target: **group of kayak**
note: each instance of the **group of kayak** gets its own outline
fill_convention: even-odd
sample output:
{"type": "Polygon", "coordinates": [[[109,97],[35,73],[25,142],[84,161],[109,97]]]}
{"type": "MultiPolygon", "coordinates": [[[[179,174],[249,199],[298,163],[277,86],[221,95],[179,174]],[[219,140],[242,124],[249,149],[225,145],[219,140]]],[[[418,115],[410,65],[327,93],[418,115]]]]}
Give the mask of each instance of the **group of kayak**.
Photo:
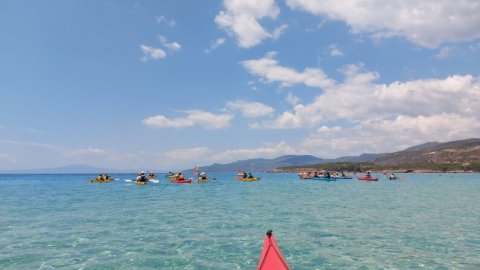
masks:
{"type": "MultiPolygon", "coordinates": [[[[300,172],[298,175],[301,180],[304,180],[308,179],[312,180],[335,181],[341,179],[354,179],[352,178],[354,177],[345,175],[343,172],[336,172],[322,171],[318,172],[317,171],[313,172],[300,172]]],[[[371,172],[367,172],[366,175],[357,177],[358,180],[367,181],[378,181],[379,179],[380,178],[374,177],[369,173],[371,172]]],[[[400,179],[393,173],[387,176],[389,180],[395,180],[400,179]]]]}
{"type": "Polygon", "coordinates": [[[308,179],[315,180],[334,181],[338,179],[352,179],[352,177],[350,176],[345,175],[343,171],[342,172],[338,172],[334,171],[333,172],[327,171],[323,170],[325,171],[315,171],[313,172],[309,171],[305,172],[301,172],[298,174],[299,178],[303,180],[308,179]]]}

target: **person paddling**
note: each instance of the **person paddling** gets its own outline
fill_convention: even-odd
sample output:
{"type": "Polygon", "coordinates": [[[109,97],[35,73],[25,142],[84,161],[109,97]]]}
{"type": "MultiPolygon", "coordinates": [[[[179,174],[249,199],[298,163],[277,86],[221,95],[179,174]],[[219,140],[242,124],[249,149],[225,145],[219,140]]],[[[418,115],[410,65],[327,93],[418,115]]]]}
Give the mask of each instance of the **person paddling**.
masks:
{"type": "Polygon", "coordinates": [[[145,177],[145,173],[143,171],[137,176],[136,181],[142,182],[146,182],[149,180],[145,177]]]}

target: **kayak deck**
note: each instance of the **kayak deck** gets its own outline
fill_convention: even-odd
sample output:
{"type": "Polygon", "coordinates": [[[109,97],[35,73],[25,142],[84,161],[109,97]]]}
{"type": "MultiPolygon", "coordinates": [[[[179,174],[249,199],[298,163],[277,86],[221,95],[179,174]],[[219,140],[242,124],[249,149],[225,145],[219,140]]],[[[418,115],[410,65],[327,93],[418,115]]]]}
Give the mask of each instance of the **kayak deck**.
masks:
{"type": "Polygon", "coordinates": [[[257,267],[257,270],[288,270],[290,269],[288,265],[286,260],[280,250],[277,244],[273,235],[272,230],[268,230],[264,239],[264,243],[257,267]]]}

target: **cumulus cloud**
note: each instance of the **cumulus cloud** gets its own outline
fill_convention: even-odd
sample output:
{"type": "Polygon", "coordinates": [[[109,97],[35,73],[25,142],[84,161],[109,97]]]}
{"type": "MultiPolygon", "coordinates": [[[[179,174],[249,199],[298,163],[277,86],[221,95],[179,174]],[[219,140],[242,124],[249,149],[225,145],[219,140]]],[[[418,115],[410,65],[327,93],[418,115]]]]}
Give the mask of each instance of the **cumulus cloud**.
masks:
{"type": "Polygon", "coordinates": [[[264,116],[273,114],[275,110],[273,108],[262,103],[257,102],[253,102],[245,100],[235,100],[237,101],[227,102],[226,107],[231,110],[237,110],[241,112],[244,117],[248,117],[250,118],[264,116]]]}
{"type": "Polygon", "coordinates": [[[180,128],[191,127],[196,125],[201,126],[208,129],[219,129],[228,127],[230,125],[230,121],[234,118],[233,115],[227,114],[215,114],[208,112],[200,110],[190,110],[184,112],[188,115],[186,117],[170,119],[162,115],[153,116],[142,120],[143,124],[150,127],[155,128],[180,128]]]}
{"type": "Polygon", "coordinates": [[[287,26],[282,25],[271,33],[264,28],[260,23],[259,20],[266,18],[276,19],[280,12],[280,11],[274,0],[264,0],[260,1],[254,0],[223,0],[224,9],[216,16],[215,20],[216,24],[221,28],[225,29],[229,34],[234,35],[237,39],[239,47],[249,48],[259,44],[265,39],[270,38],[277,38],[287,26]]]}
{"type": "MultiPolygon", "coordinates": [[[[389,84],[380,84],[376,83],[380,75],[376,72],[365,70],[362,64],[348,65],[341,70],[346,76],[343,82],[334,84],[323,72],[321,82],[329,82],[310,104],[301,104],[297,101],[292,103],[292,109],[283,112],[274,119],[251,124],[252,129],[264,128],[289,129],[314,126],[328,120],[362,121],[376,117],[395,117],[402,115],[413,117],[421,115],[426,116],[438,115],[443,113],[465,115],[480,114],[480,86],[479,79],[469,75],[455,75],[442,79],[425,79],[402,82],[393,82],[389,84]]],[[[280,66],[276,61],[269,58],[263,58],[260,62],[265,61],[270,64],[257,64],[257,60],[253,60],[256,65],[245,65],[246,69],[267,81],[290,85],[294,82],[302,82],[298,78],[300,74],[292,69],[280,66]],[[282,77],[278,74],[286,70],[282,77]]],[[[326,84],[316,83],[317,88],[326,84]]],[[[286,100],[293,100],[290,95],[286,100]]]]}
{"type": "Polygon", "coordinates": [[[139,59],[143,62],[146,62],[150,60],[158,60],[166,57],[167,56],[166,52],[162,49],[161,48],[157,48],[145,45],[140,45],[140,47],[143,53],[143,56],[139,59]]]}
{"type": "Polygon", "coordinates": [[[305,68],[303,72],[298,72],[292,68],[281,66],[275,58],[277,54],[276,52],[268,52],[263,58],[243,61],[242,64],[247,70],[249,72],[254,75],[259,76],[267,83],[279,82],[281,87],[290,87],[300,83],[311,87],[328,88],[335,85],[335,81],[329,78],[321,68],[305,68]]]}
{"type": "Polygon", "coordinates": [[[287,5],[293,9],[306,11],[315,15],[326,17],[331,20],[343,21],[347,24],[356,32],[370,33],[377,37],[403,37],[416,44],[430,48],[435,48],[448,41],[462,41],[473,40],[480,37],[480,6],[478,1],[462,0],[453,3],[448,0],[425,0],[421,1],[411,0],[400,1],[362,0],[286,0],[287,5]]]}

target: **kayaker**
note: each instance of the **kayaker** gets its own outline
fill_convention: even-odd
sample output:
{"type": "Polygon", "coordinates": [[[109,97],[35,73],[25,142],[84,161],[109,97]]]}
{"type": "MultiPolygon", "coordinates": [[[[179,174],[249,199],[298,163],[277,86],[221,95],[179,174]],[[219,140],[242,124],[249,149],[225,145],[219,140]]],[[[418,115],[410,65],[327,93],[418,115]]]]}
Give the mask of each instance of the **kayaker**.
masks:
{"type": "Polygon", "coordinates": [[[251,172],[248,174],[248,178],[254,178],[254,177],[251,172]]]}
{"type": "Polygon", "coordinates": [[[247,178],[248,177],[247,172],[244,171],[243,174],[243,178],[247,178]]]}
{"type": "Polygon", "coordinates": [[[103,179],[103,174],[99,174],[96,179],[98,181],[102,181],[103,179]]]}
{"type": "Polygon", "coordinates": [[[366,176],[367,178],[371,178],[371,176],[370,172],[367,172],[366,176]]]}
{"type": "Polygon", "coordinates": [[[324,174],[324,177],[327,178],[331,178],[330,172],[328,171],[327,170],[324,174]]]}
{"type": "Polygon", "coordinates": [[[207,179],[206,172],[201,172],[199,175],[200,179],[204,180],[207,179]]]}
{"type": "Polygon", "coordinates": [[[182,173],[178,173],[178,178],[176,179],[181,180],[185,180],[184,175],[183,177],[182,173]]]}
{"type": "Polygon", "coordinates": [[[145,178],[145,174],[143,171],[137,176],[136,181],[142,182],[146,182],[147,180],[146,176],[145,178]]]}

